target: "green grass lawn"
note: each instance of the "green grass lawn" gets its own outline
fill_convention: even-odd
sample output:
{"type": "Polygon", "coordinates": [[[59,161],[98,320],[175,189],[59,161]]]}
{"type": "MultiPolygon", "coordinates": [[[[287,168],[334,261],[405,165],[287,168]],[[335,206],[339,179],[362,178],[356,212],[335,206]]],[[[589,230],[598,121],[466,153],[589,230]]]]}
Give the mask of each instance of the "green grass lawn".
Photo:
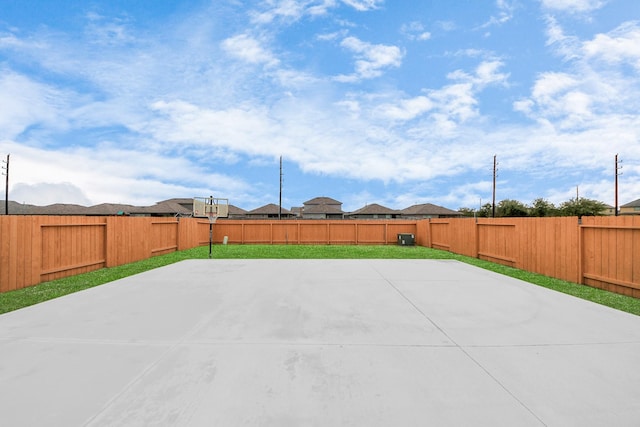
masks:
{"type": "MultiPolygon", "coordinates": [[[[633,298],[529,272],[447,252],[418,246],[413,247],[399,246],[349,246],[327,245],[216,245],[213,249],[213,258],[230,258],[250,259],[267,258],[290,259],[450,259],[457,260],[541,286],[634,314],[640,316],[640,299],[633,298]]],[[[176,252],[121,266],[102,269],[92,272],[40,284],[35,286],[0,294],[0,314],[28,306],[149,270],[187,259],[207,259],[209,250],[208,245],[183,251],[176,252]]]]}

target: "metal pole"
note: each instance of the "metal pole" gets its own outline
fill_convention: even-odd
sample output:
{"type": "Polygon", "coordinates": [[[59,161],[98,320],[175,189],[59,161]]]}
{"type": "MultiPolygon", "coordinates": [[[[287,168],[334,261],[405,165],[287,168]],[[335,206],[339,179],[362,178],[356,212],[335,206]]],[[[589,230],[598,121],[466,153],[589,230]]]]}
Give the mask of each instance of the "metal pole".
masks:
{"type": "Polygon", "coordinates": [[[497,166],[496,155],[494,155],[493,160],[493,186],[492,207],[492,217],[495,218],[496,207],[495,205],[496,185],[496,178],[497,166]]]}
{"type": "Polygon", "coordinates": [[[7,154],[6,162],[5,160],[4,163],[6,163],[6,167],[2,167],[7,171],[3,174],[6,175],[5,186],[5,215],[9,214],[8,204],[9,198],[8,200],[9,188],[9,168],[10,154],[7,154]]]}
{"type": "Polygon", "coordinates": [[[618,217],[618,169],[619,171],[618,162],[618,154],[616,154],[615,157],[615,207],[615,211],[614,215],[618,217]]]}
{"type": "Polygon", "coordinates": [[[279,196],[279,206],[278,219],[281,220],[282,212],[282,186],[283,182],[282,163],[282,156],[280,156],[280,167],[279,196]]]}
{"type": "Polygon", "coordinates": [[[212,250],[213,230],[213,223],[211,218],[213,206],[213,196],[211,196],[209,200],[210,207],[209,218],[209,225],[210,223],[209,232],[209,259],[213,258],[212,257],[212,250]]]}

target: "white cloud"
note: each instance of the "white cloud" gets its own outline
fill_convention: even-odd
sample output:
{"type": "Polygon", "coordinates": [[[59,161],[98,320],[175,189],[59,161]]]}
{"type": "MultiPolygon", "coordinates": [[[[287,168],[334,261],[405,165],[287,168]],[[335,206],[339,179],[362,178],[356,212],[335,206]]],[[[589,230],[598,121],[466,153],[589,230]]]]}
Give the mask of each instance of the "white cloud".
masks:
{"type": "Polygon", "coordinates": [[[546,35],[547,33],[547,40],[546,44],[553,47],[556,53],[562,56],[566,60],[571,60],[577,58],[580,47],[580,42],[577,37],[565,35],[563,28],[560,26],[555,18],[550,16],[546,18],[547,24],[546,35]]]}
{"type": "Polygon", "coordinates": [[[306,14],[311,15],[321,15],[326,13],[328,9],[336,5],[335,0],[322,0],[318,1],[312,0],[270,0],[263,3],[263,11],[254,11],[251,13],[253,23],[268,24],[277,19],[296,21],[306,14]]]}
{"type": "Polygon", "coordinates": [[[87,13],[88,23],[85,30],[89,40],[93,43],[103,45],[121,45],[135,40],[131,34],[127,24],[127,19],[119,18],[109,19],[94,12],[87,13]]]}
{"type": "Polygon", "coordinates": [[[42,206],[58,203],[62,203],[77,204],[87,206],[91,205],[91,201],[80,188],[73,184],[68,182],[61,183],[37,183],[33,184],[19,183],[13,186],[10,192],[10,199],[14,201],[42,206]]]}
{"type": "Polygon", "coordinates": [[[26,77],[3,68],[0,72],[0,138],[13,139],[32,126],[45,125],[50,128],[59,129],[66,127],[67,120],[62,113],[65,102],[66,96],[62,91],[34,81],[26,77]]]}
{"type": "Polygon", "coordinates": [[[299,0],[267,0],[262,3],[261,10],[255,10],[250,13],[253,23],[265,25],[271,23],[275,20],[279,20],[293,22],[297,21],[306,16],[310,16],[314,17],[326,15],[331,9],[335,9],[342,3],[358,11],[363,12],[376,9],[383,3],[383,0],[339,0],[299,0]]]}
{"type": "Polygon", "coordinates": [[[401,25],[400,31],[404,36],[411,40],[424,41],[431,39],[431,33],[425,29],[424,25],[418,21],[413,21],[406,24],[401,25]]]}
{"type": "MultiPolygon", "coordinates": [[[[603,119],[610,120],[614,117],[634,113],[640,105],[640,90],[635,83],[640,69],[640,29],[637,23],[625,23],[608,34],[598,34],[590,40],[581,41],[576,38],[571,39],[571,67],[563,72],[545,72],[539,74],[532,88],[530,97],[522,99],[514,103],[514,109],[525,113],[535,120],[555,123],[558,127],[567,130],[574,129],[593,128],[604,125],[608,127],[603,119]]],[[[565,38],[557,35],[563,31],[554,20],[549,24],[555,29],[549,36],[554,43],[550,45],[563,52],[567,50],[561,41],[557,47],[556,42],[565,38]]]]}
{"type": "Polygon", "coordinates": [[[603,7],[608,2],[605,0],[541,0],[542,6],[547,9],[571,12],[589,12],[603,7]]]}
{"type": "Polygon", "coordinates": [[[346,37],[349,31],[345,30],[339,30],[341,31],[337,31],[329,33],[320,34],[316,36],[316,40],[317,39],[321,41],[331,41],[346,37]]]}
{"type": "Polygon", "coordinates": [[[598,34],[593,39],[585,42],[582,47],[586,59],[591,59],[604,61],[610,64],[621,64],[627,62],[640,71],[640,28],[637,23],[627,22],[614,30],[609,34],[598,34]]]}
{"type": "Polygon", "coordinates": [[[378,106],[379,114],[391,120],[403,120],[401,121],[411,120],[432,109],[434,105],[431,99],[425,96],[419,96],[414,98],[400,100],[397,104],[384,104],[379,107],[378,106]]]}
{"type": "Polygon", "coordinates": [[[384,0],[341,0],[343,3],[348,5],[359,11],[365,11],[377,9],[380,5],[384,3],[384,0]]]}
{"type": "Polygon", "coordinates": [[[335,77],[337,81],[346,82],[351,82],[378,77],[382,74],[384,69],[391,67],[400,67],[404,53],[398,47],[394,46],[378,44],[373,44],[362,41],[355,37],[351,36],[342,40],[341,46],[355,53],[356,60],[355,65],[355,73],[350,75],[343,75],[335,77]]]}
{"type": "Polygon", "coordinates": [[[497,60],[492,60],[488,61],[482,61],[477,67],[475,71],[475,75],[472,79],[473,82],[477,87],[482,88],[491,84],[506,84],[509,77],[509,73],[502,73],[497,71],[504,66],[504,62],[497,60]]]}
{"type": "Polygon", "coordinates": [[[199,191],[205,194],[227,192],[243,193],[250,187],[239,178],[210,172],[196,162],[191,161],[183,156],[177,157],[174,153],[122,147],[105,144],[94,147],[69,147],[64,150],[32,147],[5,140],[4,146],[11,154],[11,180],[10,199],[40,206],[44,201],[54,203],[53,195],[62,197],[56,201],[88,205],[105,202],[135,204],[149,204],[180,194],[192,194],[199,191]],[[53,192],[48,196],[47,191],[53,192]]]}
{"type": "Polygon", "coordinates": [[[513,2],[506,0],[496,0],[496,7],[498,10],[498,14],[491,16],[489,20],[478,28],[482,29],[487,28],[496,25],[501,25],[511,20],[513,16],[515,9],[513,2]]]}
{"type": "Polygon", "coordinates": [[[267,49],[265,49],[260,41],[247,34],[242,34],[226,39],[220,44],[224,50],[231,55],[244,61],[255,64],[264,64],[268,66],[275,66],[279,64],[279,60],[267,49]]]}

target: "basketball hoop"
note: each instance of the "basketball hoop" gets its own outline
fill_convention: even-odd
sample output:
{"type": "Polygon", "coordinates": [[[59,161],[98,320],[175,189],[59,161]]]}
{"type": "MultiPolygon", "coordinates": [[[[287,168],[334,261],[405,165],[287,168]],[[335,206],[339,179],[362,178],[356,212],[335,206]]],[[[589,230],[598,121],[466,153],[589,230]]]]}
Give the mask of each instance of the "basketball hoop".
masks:
{"type": "Polygon", "coordinates": [[[227,218],[229,214],[229,206],[228,199],[222,198],[215,198],[211,196],[209,197],[194,197],[193,202],[193,210],[192,216],[198,218],[208,218],[209,224],[209,258],[212,258],[213,232],[213,226],[219,217],[227,218]]]}

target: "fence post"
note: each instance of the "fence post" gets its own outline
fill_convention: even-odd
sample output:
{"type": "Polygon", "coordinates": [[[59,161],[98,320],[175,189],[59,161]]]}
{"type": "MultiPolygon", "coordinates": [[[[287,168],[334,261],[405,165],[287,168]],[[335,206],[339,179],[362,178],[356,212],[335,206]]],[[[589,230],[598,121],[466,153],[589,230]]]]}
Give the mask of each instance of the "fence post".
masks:
{"type": "Polygon", "coordinates": [[[104,217],[105,223],[105,234],[104,238],[105,246],[105,267],[111,267],[115,266],[115,263],[113,253],[114,249],[113,248],[114,239],[113,236],[114,230],[113,221],[113,217],[106,216],[108,217],[104,217]]]}
{"type": "Polygon", "coordinates": [[[479,228],[478,219],[476,216],[474,226],[474,252],[473,257],[479,259],[479,228]]]}
{"type": "Polygon", "coordinates": [[[584,270],[583,261],[583,254],[584,250],[583,245],[584,244],[583,239],[583,235],[582,218],[578,217],[577,223],[578,231],[578,272],[577,283],[583,285],[584,283],[583,268],[584,270]]]}
{"type": "Polygon", "coordinates": [[[32,219],[32,232],[33,240],[31,243],[31,252],[32,256],[31,263],[31,276],[30,285],[40,284],[41,280],[42,264],[42,229],[41,225],[43,216],[34,216],[32,219]]]}

